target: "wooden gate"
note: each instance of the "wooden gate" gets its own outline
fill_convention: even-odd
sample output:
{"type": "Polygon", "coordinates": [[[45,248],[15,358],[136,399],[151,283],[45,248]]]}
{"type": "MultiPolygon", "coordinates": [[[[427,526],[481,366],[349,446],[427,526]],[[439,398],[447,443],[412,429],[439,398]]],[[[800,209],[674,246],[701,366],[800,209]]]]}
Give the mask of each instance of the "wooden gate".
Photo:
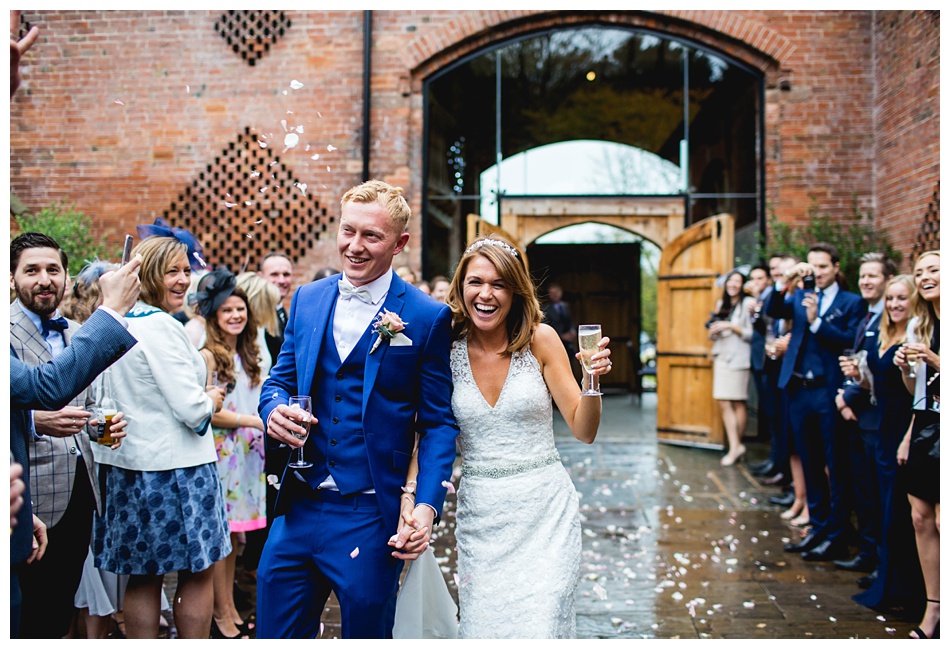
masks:
{"type": "Polygon", "coordinates": [[[657,427],[659,441],[670,443],[715,448],[724,448],[724,432],[718,405],[712,397],[712,372],[711,345],[704,326],[721,291],[714,283],[716,278],[733,267],[734,218],[728,214],[721,214],[692,225],[663,248],[660,259],[658,283],[657,336],[657,427]]]}

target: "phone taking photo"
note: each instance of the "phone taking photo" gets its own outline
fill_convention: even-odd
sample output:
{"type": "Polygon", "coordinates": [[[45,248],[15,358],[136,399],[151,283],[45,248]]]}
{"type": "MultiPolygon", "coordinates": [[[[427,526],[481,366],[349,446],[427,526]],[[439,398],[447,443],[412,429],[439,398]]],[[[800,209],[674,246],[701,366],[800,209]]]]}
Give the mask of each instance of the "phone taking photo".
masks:
{"type": "Polygon", "coordinates": [[[131,258],[131,253],[133,246],[133,236],[126,234],[125,238],[122,256],[121,265],[122,266],[126,265],[130,260],[131,258]]]}

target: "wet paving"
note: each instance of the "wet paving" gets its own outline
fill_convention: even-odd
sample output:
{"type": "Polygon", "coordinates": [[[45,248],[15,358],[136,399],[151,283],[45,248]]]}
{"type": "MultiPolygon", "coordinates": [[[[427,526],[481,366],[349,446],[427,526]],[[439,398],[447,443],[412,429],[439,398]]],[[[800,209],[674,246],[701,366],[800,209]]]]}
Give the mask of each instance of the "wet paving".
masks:
{"type": "MultiPolygon", "coordinates": [[[[768,497],[779,493],[779,488],[760,486],[744,465],[720,467],[720,452],[657,443],[655,429],[655,393],[646,393],[641,400],[631,395],[609,395],[604,398],[604,416],[596,442],[589,446],[576,441],[558,416],[555,428],[557,446],[580,496],[583,533],[581,576],[577,592],[577,630],[579,638],[741,638],[778,639],[809,638],[905,638],[915,624],[893,619],[851,601],[860,574],[839,570],[830,563],[808,563],[782,550],[783,545],[803,532],[779,518],[779,509],[768,503],[768,497]]],[[[455,601],[454,497],[451,493],[433,547],[455,601]]],[[[332,596],[324,616],[324,638],[339,637],[339,609],[332,596]]],[[[747,439],[749,462],[764,458],[768,447],[747,439]]]]}

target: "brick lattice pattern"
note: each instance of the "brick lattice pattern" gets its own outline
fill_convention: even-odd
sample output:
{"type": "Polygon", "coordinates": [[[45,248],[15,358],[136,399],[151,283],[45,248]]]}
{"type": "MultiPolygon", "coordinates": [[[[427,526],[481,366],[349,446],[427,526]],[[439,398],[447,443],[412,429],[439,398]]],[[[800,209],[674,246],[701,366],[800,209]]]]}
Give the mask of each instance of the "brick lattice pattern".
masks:
{"type": "Polygon", "coordinates": [[[215,24],[215,30],[220,34],[235,53],[239,55],[250,66],[254,66],[257,60],[263,57],[278,40],[291,27],[291,22],[282,11],[240,11],[230,10],[223,14],[215,24]]]}
{"type": "Polygon", "coordinates": [[[924,252],[934,250],[939,250],[940,246],[939,183],[938,182],[932,196],[932,200],[929,204],[919,233],[913,247],[913,261],[916,262],[917,257],[924,252]]]}
{"type": "Polygon", "coordinates": [[[280,158],[261,145],[264,139],[247,126],[243,132],[206,166],[162,214],[173,226],[186,228],[197,236],[204,247],[205,259],[209,265],[227,265],[235,274],[244,269],[255,269],[265,254],[276,249],[288,253],[295,264],[315,247],[320,238],[325,236],[334,220],[307,191],[307,185],[298,181],[280,158]]]}

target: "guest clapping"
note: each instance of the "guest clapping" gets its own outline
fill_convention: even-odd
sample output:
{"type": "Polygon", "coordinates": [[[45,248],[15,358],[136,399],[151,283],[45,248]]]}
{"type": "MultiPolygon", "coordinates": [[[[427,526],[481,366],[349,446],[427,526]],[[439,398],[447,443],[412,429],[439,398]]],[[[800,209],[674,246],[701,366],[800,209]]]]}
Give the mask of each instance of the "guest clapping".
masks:
{"type": "Polygon", "coordinates": [[[128,638],[155,638],[158,634],[160,599],[164,574],[178,571],[178,587],[174,602],[174,618],[180,638],[207,638],[212,616],[212,564],[231,553],[225,509],[216,464],[217,457],[210,429],[211,415],[221,409],[224,392],[215,386],[205,391],[206,369],[204,361],[186,335],[181,324],[170,315],[183,305],[191,273],[186,244],[176,236],[150,236],[132,252],[141,256],[141,299],[128,314],[129,331],[141,342],[112,368],[116,400],[127,415],[129,434],[125,444],[113,454],[102,459],[107,486],[105,515],[97,520],[95,532],[96,567],[130,576],[123,607],[128,638]]]}

